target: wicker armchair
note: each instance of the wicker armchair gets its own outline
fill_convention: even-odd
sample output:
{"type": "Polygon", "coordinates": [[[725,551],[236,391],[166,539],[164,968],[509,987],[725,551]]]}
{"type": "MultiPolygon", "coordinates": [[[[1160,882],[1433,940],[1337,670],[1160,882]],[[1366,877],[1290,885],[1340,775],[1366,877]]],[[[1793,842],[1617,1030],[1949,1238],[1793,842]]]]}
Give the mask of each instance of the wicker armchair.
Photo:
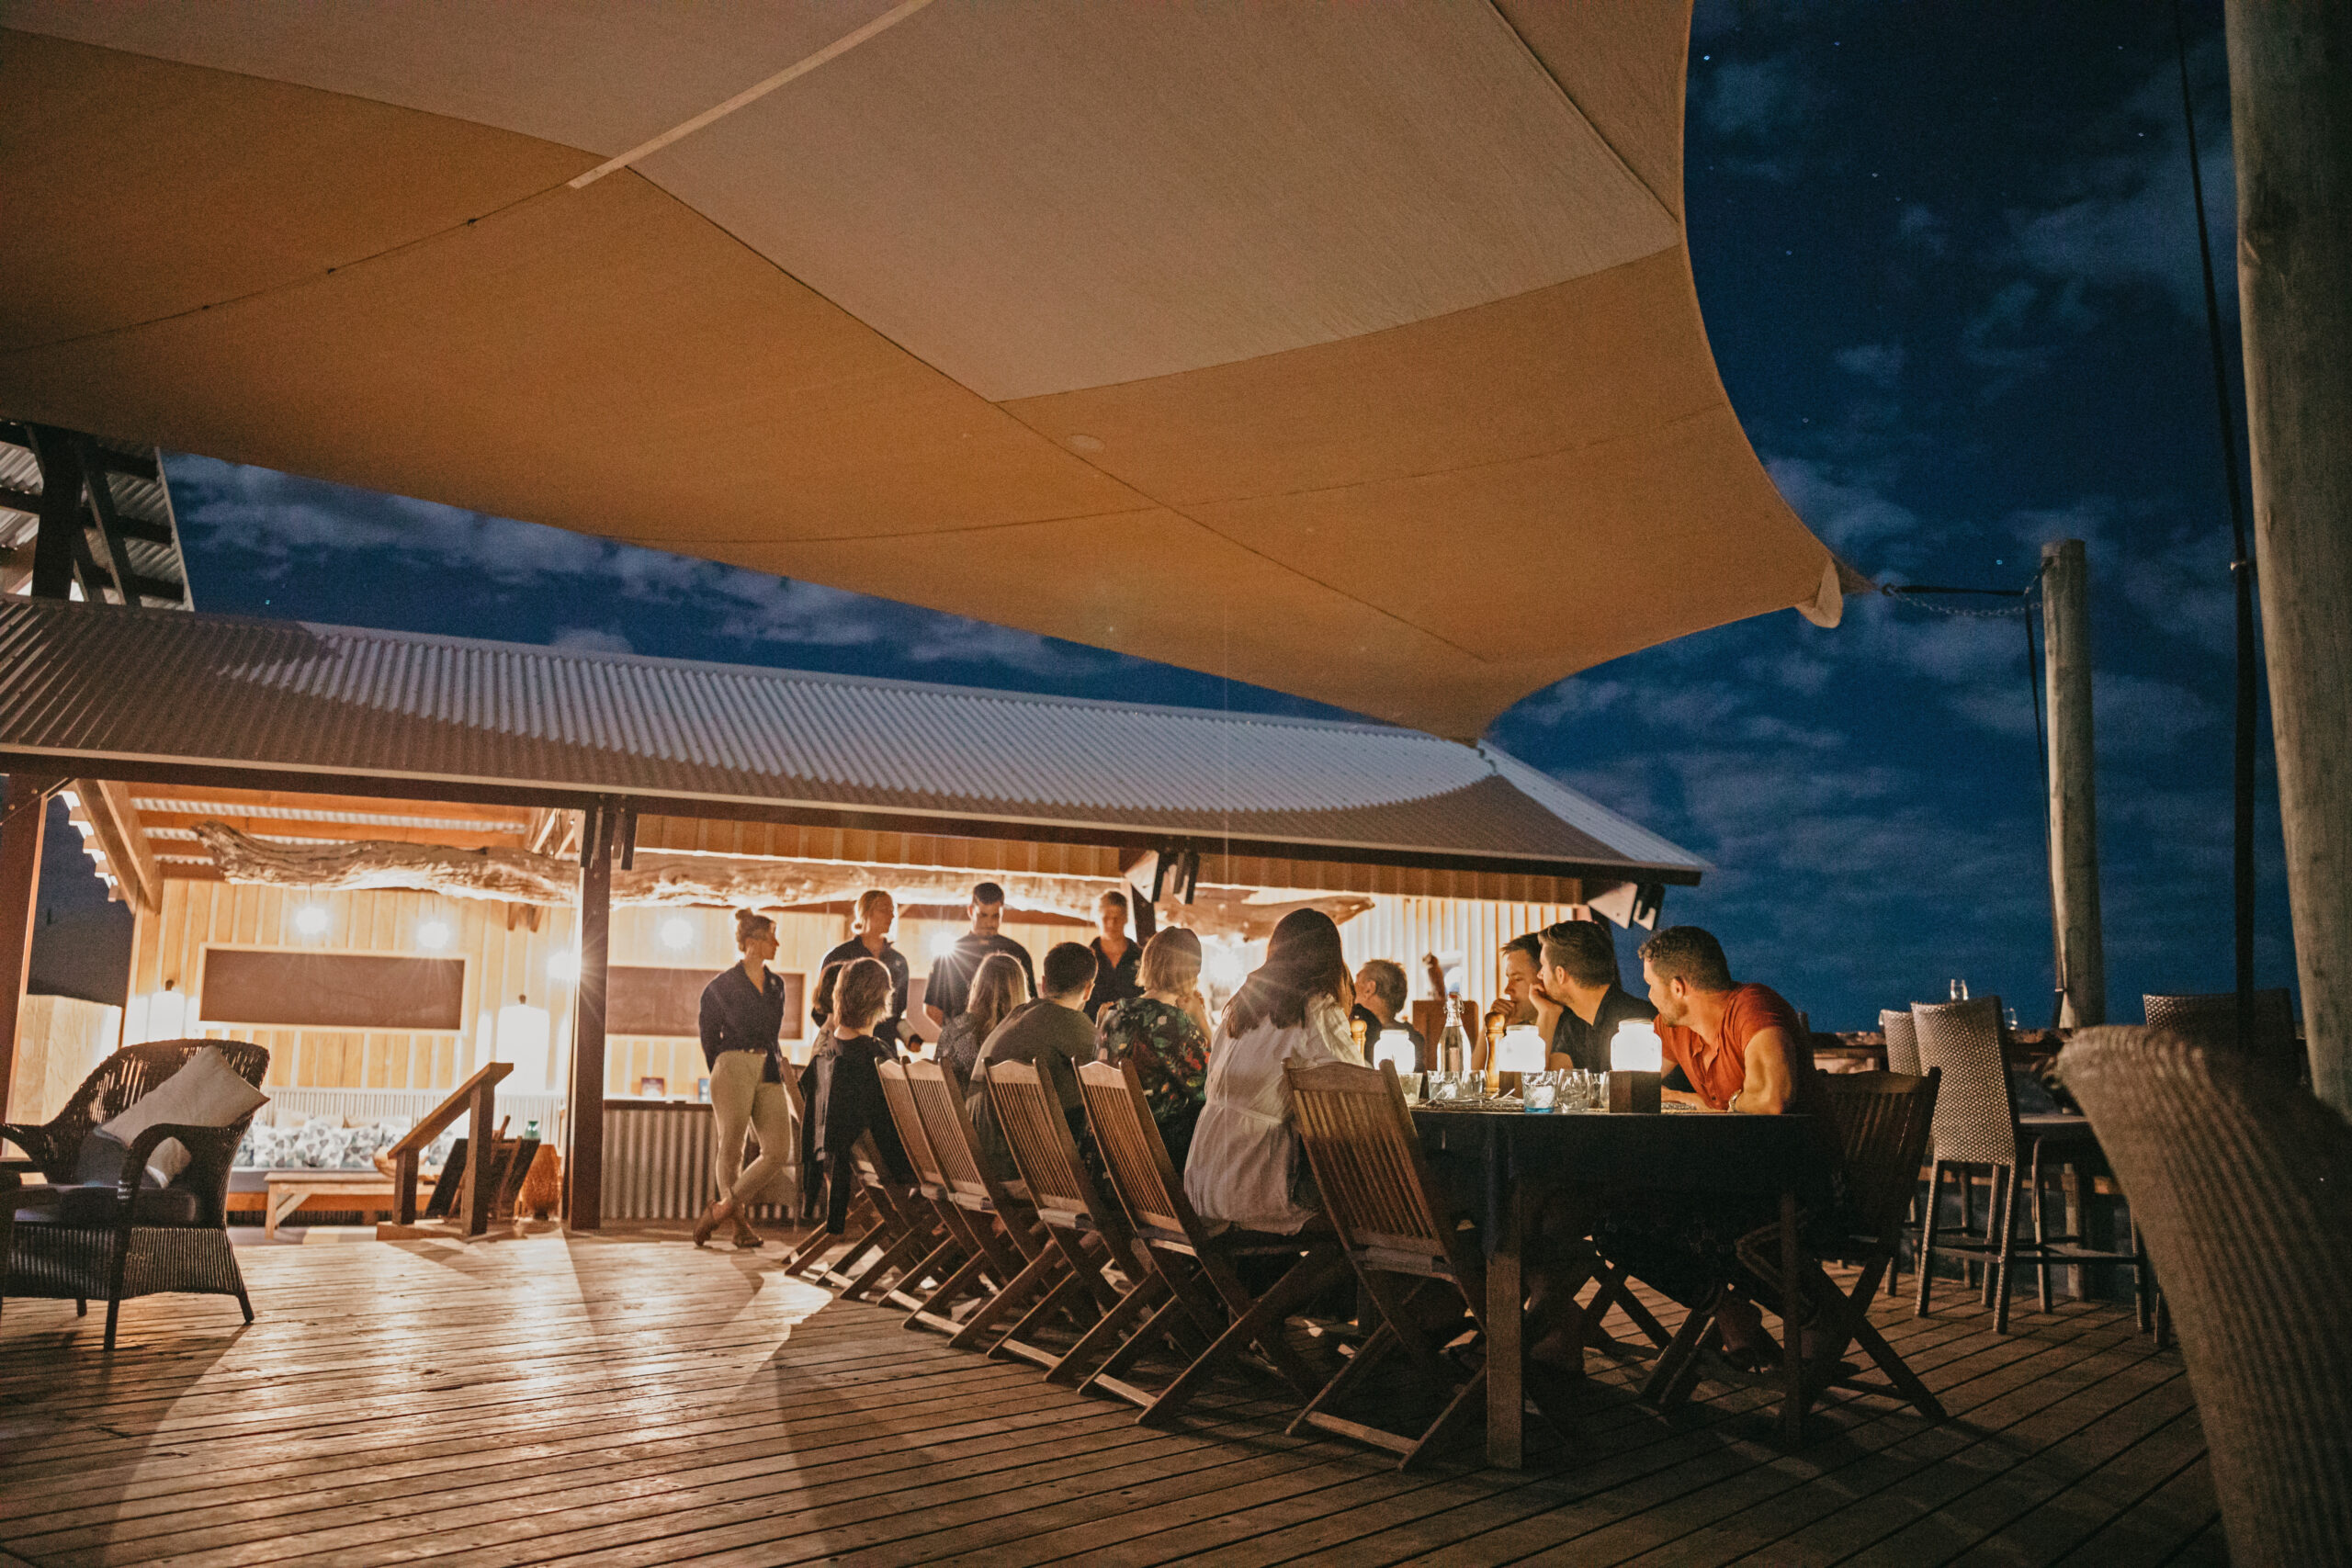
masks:
{"type": "Polygon", "coordinates": [[[2206,1438],[2212,1478],[2234,1562],[2252,1565],[2352,1562],[2352,1303],[2344,1283],[2352,1274],[2352,1131],[2338,1113],[2238,1054],[2159,1030],[2109,1026],[2079,1032],[2062,1055],[2068,1082],[2089,1114],[2140,1214],[2152,1253],[2159,1259],[2206,1438]]]}
{"type": "Polygon", "coordinates": [[[76,1091],[61,1112],[42,1125],[0,1124],[0,1135],[27,1151],[30,1160],[6,1162],[11,1174],[38,1169],[53,1185],[20,1190],[7,1200],[14,1213],[0,1296],[108,1301],[105,1348],[113,1349],[122,1300],[162,1292],[233,1295],[249,1323],[254,1314],[226,1231],[224,1205],[230,1170],[250,1116],[219,1128],[159,1123],[144,1130],[131,1142],[110,1196],[76,1180],[84,1143],[91,1130],[125,1110],[208,1046],[218,1050],[239,1075],[258,1088],[270,1062],[266,1048],[238,1041],[184,1040],[128,1046],[112,1054],[76,1091]],[[165,1139],[176,1139],[189,1150],[190,1161],[169,1189],[141,1190],[147,1157],[165,1139]]]}

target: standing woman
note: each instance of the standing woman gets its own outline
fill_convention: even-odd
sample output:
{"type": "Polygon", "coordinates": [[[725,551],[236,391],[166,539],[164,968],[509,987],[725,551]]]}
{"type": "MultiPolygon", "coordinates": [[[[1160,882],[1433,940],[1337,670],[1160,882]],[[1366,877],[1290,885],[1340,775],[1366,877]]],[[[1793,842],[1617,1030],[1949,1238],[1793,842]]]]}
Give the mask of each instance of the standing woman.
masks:
{"type": "Polygon", "coordinates": [[[1323,912],[1307,908],[1285,915],[1270,936],[1266,959],[1237,992],[1221,1020],[1212,1046],[1205,1095],[1183,1174],[1187,1197],[1203,1218],[1254,1230],[1294,1235],[1319,1218],[1319,1206],[1295,1129],[1284,1064],[1363,1063],[1353,1047],[1347,1016],[1354,990],[1335,922],[1323,912]]]}
{"type": "Polygon", "coordinates": [[[732,1218],[738,1247],[757,1247],[763,1240],[741,1215],[741,1206],[786,1164],[793,1145],[792,1116],[783,1085],[780,1038],[786,999],[783,980],[765,966],[779,950],[773,920],[749,909],[735,911],[735,942],[743,958],[707,985],[699,1005],[699,1032],[710,1074],[712,1105],[717,1125],[713,1171],[718,1196],[694,1227],[695,1245],[704,1246],[719,1224],[732,1218]],[[756,1127],[760,1155],[747,1168],[742,1161],[746,1128],[756,1127]]]}

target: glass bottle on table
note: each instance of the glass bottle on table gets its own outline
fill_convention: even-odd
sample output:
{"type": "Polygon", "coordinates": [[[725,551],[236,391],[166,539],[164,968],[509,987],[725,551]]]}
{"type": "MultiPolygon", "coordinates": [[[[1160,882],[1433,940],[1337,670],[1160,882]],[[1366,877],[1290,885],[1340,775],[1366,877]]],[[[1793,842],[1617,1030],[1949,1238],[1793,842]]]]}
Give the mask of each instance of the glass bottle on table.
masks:
{"type": "Polygon", "coordinates": [[[1464,1056],[1466,1045],[1466,1040],[1458,1020],[1450,1013],[1442,1037],[1441,1049],[1441,1068],[1449,1077],[1459,1077],[1464,1070],[1464,1056]]]}

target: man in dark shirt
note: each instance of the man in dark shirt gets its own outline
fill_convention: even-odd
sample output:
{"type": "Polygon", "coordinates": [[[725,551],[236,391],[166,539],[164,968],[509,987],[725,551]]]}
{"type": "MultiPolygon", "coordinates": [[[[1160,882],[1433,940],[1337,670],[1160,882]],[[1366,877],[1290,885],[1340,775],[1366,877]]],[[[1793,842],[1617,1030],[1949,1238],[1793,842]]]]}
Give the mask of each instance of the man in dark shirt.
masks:
{"type": "Polygon", "coordinates": [[[924,1009],[934,1027],[939,1029],[967,1008],[972,981],[981,963],[993,953],[1003,953],[1013,957],[1021,966],[1033,996],[1036,994],[1035,972],[1029,953],[1020,943],[1001,934],[1005,890],[991,881],[983,881],[974,887],[969,907],[971,929],[933,964],[927,978],[924,1009]]]}
{"type": "MultiPolygon", "coordinates": [[[[888,941],[895,919],[895,903],[889,892],[874,888],[860,896],[852,937],[825,953],[818,968],[820,975],[834,964],[869,956],[882,963],[889,972],[893,987],[890,1006],[886,1017],[874,1027],[874,1036],[893,1048],[902,1043],[904,1016],[910,997],[910,975],[908,958],[888,941]]],[[[810,1020],[820,1029],[828,1021],[829,1011],[820,1004],[811,1004],[810,1020]]]]}
{"type": "Polygon", "coordinates": [[[1130,905],[1125,893],[1114,889],[1103,893],[1098,902],[1099,934],[1090,944],[1098,964],[1095,979],[1085,1002],[1084,1012],[1090,1020],[1097,1018],[1102,1008],[1111,1003],[1140,996],[1143,989],[1138,980],[1141,946],[1127,936],[1130,905]]]}
{"type": "MultiPolygon", "coordinates": [[[[1046,1055],[1060,1057],[1066,1071],[1056,1075],[1066,1114],[1082,1145],[1086,1141],[1075,1067],[1096,1057],[1096,1034],[1083,1013],[1083,1003],[1097,976],[1098,961],[1091,947],[1065,942],[1051,948],[1045,956],[1042,995],[1007,1016],[981,1046],[981,1066],[1011,1062],[1037,1066],[1046,1055]]],[[[979,1156],[1001,1179],[1012,1179],[1017,1176],[984,1084],[977,1073],[967,1100],[979,1156]]]]}
{"type": "Polygon", "coordinates": [[[1566,921],[1546,928],[1542,934],[1541,989],[1561,1009],[1550,1045],[1550,1066],[1605,1072],[1611,1068],[1610,1045],[1620,1024],[1629,1021],[1648,1021],[1657,1017],[1657,1008],[1623,989],[1612,936],[1608,927],[1594,921],[1566,921]]]}

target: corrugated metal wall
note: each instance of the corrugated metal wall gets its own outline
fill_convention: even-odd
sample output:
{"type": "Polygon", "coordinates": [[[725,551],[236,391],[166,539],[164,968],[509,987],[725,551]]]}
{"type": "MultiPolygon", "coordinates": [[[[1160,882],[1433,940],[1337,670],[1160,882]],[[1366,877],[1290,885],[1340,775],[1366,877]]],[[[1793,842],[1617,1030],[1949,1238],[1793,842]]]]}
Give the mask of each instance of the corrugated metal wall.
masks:
{"type": "Polygon", "coordinates": [[[1433,952],[1445,963],[1450,975],[1459,969],[1464,995],[1483,1004],[1501,993],[1500,947],[1514,937],[1570,918],[1577,910],[1567,904],[1474,901],[1469,899],[1379,897],[1371,909],[1342,925],[1343,947],[1351,966],[1374,958],[1392,959],[1405,967],[1412,998],[1422,999],[1430,995],[1421,959],[1433,952]]]}
{"type": "MultiPolygon", "coordinates": [[[[605,1121],[603,1211],[606,1220],[694,1219],[717,1197],[712,1161],[716,1119],[706,1106],[616,1105],[608,1107],[605,1121]]],[[[797,1142],[786,1170],[768,1184],[752,1216],[772,1218],[796,1200],[799,1188],[797,1142]]],[[[756,1150],[756,1135],[747,1141],[747,1158],[756,1150]]]]}

